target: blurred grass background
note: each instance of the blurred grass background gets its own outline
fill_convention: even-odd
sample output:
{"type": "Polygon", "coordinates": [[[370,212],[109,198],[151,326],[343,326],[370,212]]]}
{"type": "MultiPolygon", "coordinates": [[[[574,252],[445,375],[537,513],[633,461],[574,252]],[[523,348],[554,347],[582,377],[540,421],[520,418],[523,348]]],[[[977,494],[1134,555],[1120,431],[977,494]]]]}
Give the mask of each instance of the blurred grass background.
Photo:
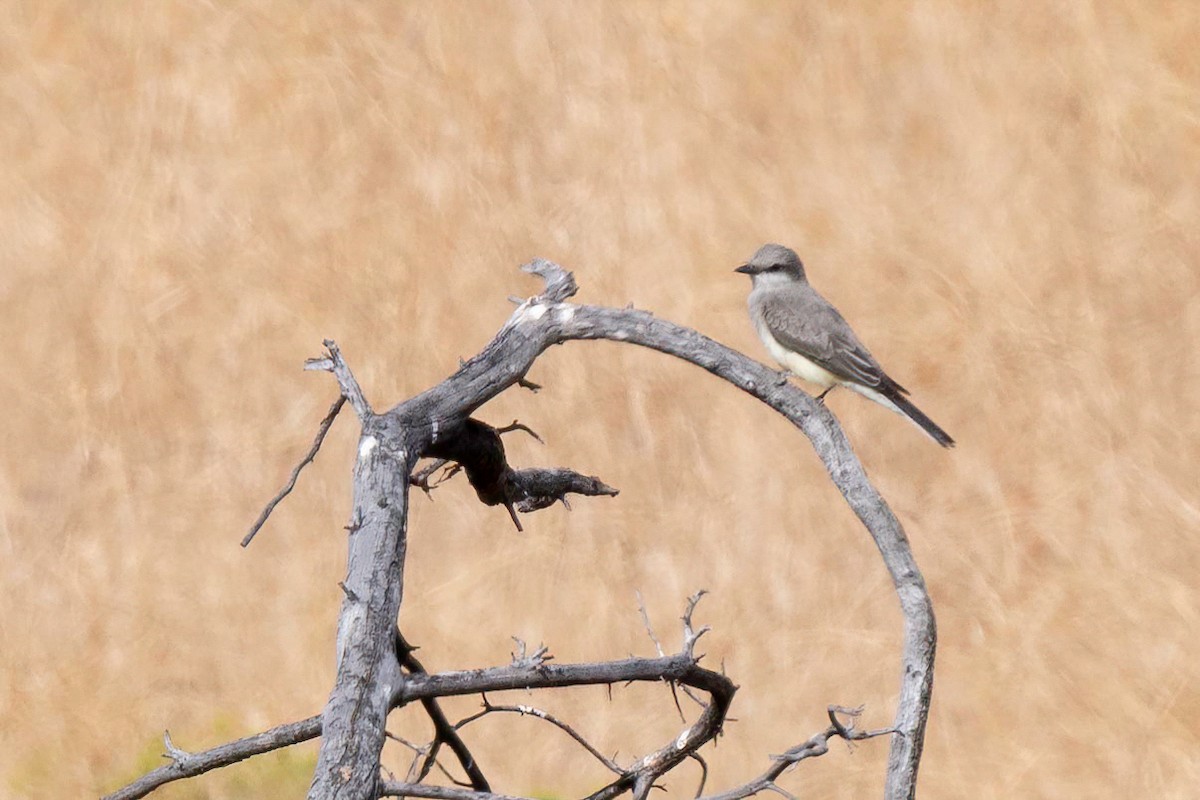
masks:
{"type": "MultiPolygon", "coordinates": [[[[433,385],[488,341],[512,310],[505,298],[539,289],[516,266],[539,254],[576,270],[582,301],[647,308],[765,359],[745,315],[746,280],[729,272],[768,239],[796,246],[814,279],[921,407],[960,441],[944,453],[898,418],[845,392],[829,399],[873,478],[906,525],[938,607],[941,641],[922,797],[1191,797],[1200,783],[1200,469],[1200,276],[1200,13],[1194,3],[985,5],[893,1],[853,7],[777,3],[0,3],[0,332],[8,364],[0,379],[0,797],[95,796],[156,763],[161,729],[192,750],[319,711],[330,687],[355,430],[347,417],[250,550],[236,544],[307,445],[335,390],[330,377],[299,370],[327,336],[337,339],[378,409],[433,385]]],[[[496,425],[519,417],[548,441],[507,440],[517,465],[570,465],[621,488],[621,497],[538,512],[517,535],[503,510],[481,507],[461,478],[414,502],[402,626],[431,670],[505,663],[513,635],[548,644],[562,662],[653,652],[636,611],[638,590],[669,647],[687,594],[706,586],[707,655],[741,685],[727,734],[708,755],[712,790],[745,780],[776,754],[822,728],[827,703],[867,704],[864,725],[888,725],[896,695],[900,617],[883,565],[800,434],[771,412],[699,370],[629,346],[577,343],[548,352],[531,373],[542,393],[510,392],[480,412],[496,425]]],[[[479,721],[467,737],[499,790],[567,796],[595,789],[605,774],[560,733],[532,720],[479,721]]],[[[563,692],[533,698],[624,759],[670,739],[680,723],[662,686],[563,692]]],[[[162,792],[173,798],[296,797],[305,790],[314,750],[240,766],[162,792]]],[[[808,762],[784,784],[813,797],[877,797],[887,748],[880,740],[808,762]]],[[[685,765],[666,782],[673,796],[691,796],[699,770],[685,765]]],[[[414,740],[428,735],[417,712],[403,711],[391,729],[414,740]]],[[[402,773],[409,756],[392,742],[385,760],[402,773]]]]}

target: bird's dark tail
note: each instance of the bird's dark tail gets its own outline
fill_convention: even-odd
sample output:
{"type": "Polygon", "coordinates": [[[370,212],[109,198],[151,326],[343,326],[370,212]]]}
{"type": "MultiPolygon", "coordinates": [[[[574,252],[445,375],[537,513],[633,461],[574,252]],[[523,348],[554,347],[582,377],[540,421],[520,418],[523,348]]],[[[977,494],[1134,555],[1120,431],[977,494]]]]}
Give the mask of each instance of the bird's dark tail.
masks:
{"type": "Polygon", "coordinates": [[[940,445],[947,448],[955,447],[955,440],[922,412],[899,391],[893,390],[882,393],[902,413],[918,426],[940,445]]]}

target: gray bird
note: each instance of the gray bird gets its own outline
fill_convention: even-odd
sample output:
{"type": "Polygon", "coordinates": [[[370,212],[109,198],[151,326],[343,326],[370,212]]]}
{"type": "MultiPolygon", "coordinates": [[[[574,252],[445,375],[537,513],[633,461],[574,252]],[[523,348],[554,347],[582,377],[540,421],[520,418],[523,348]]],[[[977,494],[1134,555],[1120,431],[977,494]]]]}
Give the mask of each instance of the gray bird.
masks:
{"type": "Polygon", "coordinates": [[[748,300],[750,316],[758,334],[772,357],[787,371],[807,381],[824,387],[820,400],[835,386],[842,385],[908,418],[940,445],[952,448],[954,440],[907,399],[908,391],[888,376],[859,340],[841,314],[808,283],[802,262],[793,250],[777,244],[766,244],[760,248],[748,262],[734,270],[752,277],[752,288],[748,300]]]}

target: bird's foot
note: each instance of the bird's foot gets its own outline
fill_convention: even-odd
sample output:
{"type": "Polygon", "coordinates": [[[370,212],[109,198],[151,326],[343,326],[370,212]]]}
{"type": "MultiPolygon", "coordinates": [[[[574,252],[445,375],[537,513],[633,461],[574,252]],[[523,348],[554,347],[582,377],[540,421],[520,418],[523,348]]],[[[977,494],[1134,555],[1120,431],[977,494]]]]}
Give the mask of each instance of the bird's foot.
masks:
{"type": "Polygon", "coordinates": [[[782,386],[787,384],[789,380],[789,375],[790,373],[786,370],[777,370],[777,375],[776,386],[782,386]]]}
{"type": "Polygon", "coordinates": [[[816,402],[824,406],[824,399],[830,392],[834,388],[833,386],[829,386],[815,398],[816,402]]]}

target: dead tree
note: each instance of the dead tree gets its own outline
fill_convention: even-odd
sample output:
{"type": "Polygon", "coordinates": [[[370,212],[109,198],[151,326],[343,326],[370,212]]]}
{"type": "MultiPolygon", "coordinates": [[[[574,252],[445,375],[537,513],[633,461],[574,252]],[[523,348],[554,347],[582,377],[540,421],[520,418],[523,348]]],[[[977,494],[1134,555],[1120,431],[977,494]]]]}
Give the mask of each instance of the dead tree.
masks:
{"type": "Polygon", "coordinates": [[[403,588],[410,486],[431,491],[437,469],[463,470],[482,503],[504,506],[519,529],[519,515],[567,501],[567,495],[612,496],[618,492],[599,479],[567,469],[515,469],[507,462],[501,434],[526,427],[517,423],[498,429],[471,417],[480,406],[515,384],[537,390],[524,378],[538,356],[550,346],[572,340],[604,339],[637,344],[686,360],[726,380],[785,416],[808,437],[836,486],[872,536],[892,578],[905,622],[899,700],[892,728],[865,732],[854,727],[859,710],[829,706],[830,726],[780,756],[760,775],[711,799],[734,800],[771,789],[787,794],[773,782],[782,772],[803,759],[824,754],[832,737],[850,740],[891,735],[884,797],[894,800],[913,797],[932,688],[936,630],[931,601],[901,525],[869,480],[833,416],[823,405],[759,363],[696,332],[632,308],[618,309],[569,303],[577,288],[572,274],[540,258],[522,268],[544,279],[545,291],[522,302],[494,339],[447,380],[381,414],[372,410],[334,341],[325,341],[326,355],[309,361],[305,368],[331,372],[341,392],[322,423],[312,447],[242,542],[247,545],[278,502],[290,492],[301,469],[314,458],[338,412],[348,401],[360,422],[347,572],[338,626],[336,681],[323,713],[196,754],[184,752],[165,736],[168,763],[109,796],[110,800],[142,797],[162,785],[320,735],[321,745],[309,797],[321,799],[396,796],[483,800],[497,797],[461,737],[460,730],[482,715],[510,712],[533,715],[559,727],[614,773],[614,779],[586,800],[606,800],[628,792],[639,800],[647,796],[657,779],[688,758],[705,764],[697,751],[719,733],[736,688],[726,676],[700,666],[693,646],[708,628],[695,628],[691,619],[701,592],[691,598],[683,617],[683,645],[674,654],[590,664],[554,664],[544,647],[527,654],[522,644],[509,666],[428,675],[396,627],[403,588]],[[680,688],[702,704],[698,718],[668,744],[624,767],[605,757],[569,725],[533,707],[493,705],[485,693],[506,690],[621,683],[658,680],[680,688]],[[404,782],[382,778],[379,764],[390,710],[419,701],[432,720],[436,738],[426,746],[414,745],[414,764],[404,782]],[[470,789],[426,784],[443,747],[454,753],[470,789]],[[441,711],[438,697],[483,694],[484,710],[453,725],[441,711]],[[421,457],[434,460],[418,471],[421,457]]]}

